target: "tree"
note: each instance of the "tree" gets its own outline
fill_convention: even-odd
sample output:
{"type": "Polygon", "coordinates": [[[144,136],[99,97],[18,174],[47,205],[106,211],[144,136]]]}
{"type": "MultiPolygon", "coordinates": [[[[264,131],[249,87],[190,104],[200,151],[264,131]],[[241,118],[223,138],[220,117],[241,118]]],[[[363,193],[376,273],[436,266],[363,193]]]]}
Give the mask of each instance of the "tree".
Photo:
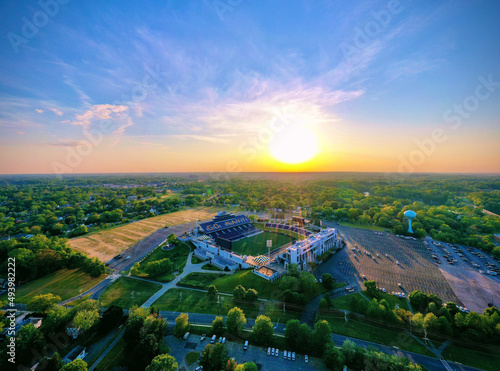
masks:
{"type": "Polygon", "coordinates": [[[320,299],[319,308],[324,310],[327,309],[328,309],[328,303],[326,299],[324,298],[322,298],[320,299]]]}
{"type": "Polygon", "coordinates": [[[213,320],[212,325],[212,333],[218,336],[220,336],[224,333],[225,329],[225,326],[223,317],[218,316],[213,320]]]}
{"type": "Polygon", "coordinates": [[[267,345],[271,343],[273,339],[274,333],[274,327],[269,317],[263,315],[259,315],[256,320],[254,325],[252,334],[253,338],[257,344],[262,345],[267,345]]]}
{"type": "Polygon", "coordinates": [[[178,364],[173,356],[166,354],[162,354],[157,356],[152,360],[152,361],[150,365],[146,368],[146,371],[176,371],[178,368],[178,364]]]}
{"type": "Polygon", "coordinates": [[[244,299],[246,292],[245,288],[241,285],[239,285],[234,289],[233,294],[233,298],[238,301],[238,300],[240,301],[244,299]]]}
{"type": "Polygon", "coordinates": [[[123,309],[115,305],[112,305],[104,311],[103,315],[101,320],[99,329],[101,333],[105,333],[109,331],[113,328],[119,323],[123,316],[123,309]]]}
{"type": "Polygon", "coordinates": [[[245,316],[243,312],[240,308],[237,307],[233,307],[228,313],[226,321],[227,328],[229,332],[235,335],[241,334],[241,332],[247,322],[245,316]]]}
{"type": "Polygon", "coordinates": [[[312,348],[312,343],[311,345],[313,333],[311,329],[307,324],[304,323],[299,326],[299,332],[298,330],[299,335],[297,341],[297,348],[295,349],[299,349],[306,353],[310,353],[309,352],[312,348]]]}
{"type": "Polygon", "coordinates": [[[58,352],[55,352],[50,358],[48,357],[44,357],[40,363],[40,366],[42,370],[47,371],[60,371],[60,370],[63,366],[62,358],[58,352]]]}
{"type": "Polygon", "coordinates": [[[302,271],[299,276],[299,285],[300,289],[304,292],[310,292],[314,290],[316,284],[316,280],[314,276],[310,273],[308,272],[302,271]]]}
{"type": "Polygon", "coordinates": [[[32,299],[28,305],[28,310],[37,312],[41,312],[45,313],[53,307],[56,303],[61,301],[61,297],[50,293],[46,294],[38,295],[32,299]]]}
{"type": "Polygon", "coordinates": [[[190,326],[189,323],[189,315],[186,313],[182,313],[176,318],[175,322],[175,326],[173,332],[174,336],[181,338],[187,331],[189,331],[190,326]]]}
{"type": "Polygon", "coordinates": [[[33,324],[29,324],[22,327],[18,332],[16,336],[16,354],[19,360],[19,364],[27,364],[32,361],[33,356],[32,351],[40,353],[45,345],[45,340],[43,335],[40,329],[35,327],[33,324]]]}
{"type": "Polygon", "coordinates": [[[79,311],[76,315],[73,320],[74,325],[78,328],[83,331],[90,329],[99,318],[99,314],[97,310],[95,309],[93,310],[87,310],[79,311]]]}
{"type": "Polygon", "coordinates": [[[258,369],[257,365],[253,362],[246,362],[244,365],[243,370],[246,371],[258,371],[258,369]]]}
{"type": "Polygon", "coordinates": [[[298,265],[297,263],[293,263],[288,265],[288,273],[289,275],[294,277],[298,277],[299,275],[300,270],[298,265]]]}
{"type": "Polygon", "coordinates": [[[77,359],[63,366],[60,371],[87,371],[87,363],[84,361],[80,359],[77,359]]]}
{"type": "Polygon", "coordinates": [[[213,298],[215,298],[218,292],[218,291],[215,285],[211,285],[208,287],[208,291],[207,293],[208,297],[213,298]]]}
{"type": "Polygon", "coordinates": [[[299,338],[299,333],[300,321],[298,320],[289,320],[286,325],[285,332],[285,341],[287,345],[290,349],[297,350],[298,348],[297,346],[299,338]]]}
{"type": "Polygon", "coordinates": [[[328,273],[324,273],[323,275],[322,273],[322,283],[326,290],[332,290],[334,286],[335,280],[332,275],[328,273]]]}
{"type": "Polygon", "coordinates": [[[345,358],[346,365],[352,367],[356,359],[356,346],[353,341],[349,340],[345,340],[341,348],[343,354],[345,358]]]}
{"type": "Polygon", "coordinates": [[[140,264],[139,262],[135,262],[133,266],[130,273],[134,276],[138,276],[140,273],[140,264]]]}
{"type": "Polygon", "coordinates": [[[334,347],[333,343],[331,343],[326,345],[323,357],[325,364],[329,369],[334,371],[341,370],[345,362],[345,357],[342,351],[334,347]]]}
{"type": "Polygon", "coordinates": [[[46,317],[42,323],[42,327],[44,331],[51,332],[51,333],[55,332],[64,324],[70,320],[70,309],[62,306],[56,306],[48,312],[46,317]]]}
{"type": "Polygon", "coordinates": [[[330,326],[328,322],[324,320],[320,320],[315,323],[314,327],[314,331],[312,341],[314,348],[314,353],[320,356],[322,355],[324,351],[326,346],[332,342],[331,334],[331,330],[330,326]]]}
{"type": "Polygon", "coordinates": [[[223,369],[227,362],[227,351],[224,344],[220,343],[214,344],[216,345],[208,344],[206,345],[200,357],[199,365],[202,366],[204,371],[219,371],[223,369]]]}
{"type": "Polygon", "coordinates": [[[418,310],[419,312],[423,312],[427,307],[429,300],[428,296],[419,290],[416,290],[411,293],[408,296],[410,303],[414,309],[418,310]]]}
{"type": "Polygon", "coordinates": [[[257,301],[258,297],[258,292],[254,289],[251,288],[247,290],[244,297],[245,299],[246,300],[252,302],[257,301]]]}
{"type": "Polygon", "coordinates": [[[364,285],[366,289],[368,295],[373,298],[377,298],[378,296],[378,292],[376,282],[373,280],[369,280],[364,282],[364,285]]]}
{"type": "Polygon", "coordinates": [[[297,290],[298,286],[298,279],[292,276],[284,276],[281,280],[280,284],[279,285],[280,290],[284,291],[286,290],[290,290],[292,291],[297,290]]]}

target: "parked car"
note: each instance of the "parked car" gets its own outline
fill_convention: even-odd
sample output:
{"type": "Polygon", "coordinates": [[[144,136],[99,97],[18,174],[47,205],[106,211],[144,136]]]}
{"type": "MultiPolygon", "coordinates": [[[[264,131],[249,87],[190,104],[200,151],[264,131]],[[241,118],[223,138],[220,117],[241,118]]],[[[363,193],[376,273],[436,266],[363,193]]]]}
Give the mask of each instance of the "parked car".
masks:
{"type": "Polygon", "coordinates": [[[226,339],[224,336],[222,339],[222,344],[225,344],[226,340],[226,339]]]}
{"type": "Polygon", "coordinates": [[[279,349],[276,349],[275,352],[275,356],[278,357],[279,355],[279,349]]]}
{"type": "Polygon", "coordinates": [[[216,335],[213,335],[210,342],[212,344],[214,344],[217,338],[216,335]]]}
{"type": "Polygon", "coordinates": [[[200,341],[203,341],[206,337],[207,335],[206,334],[202,334],[201,339],[200,337],[200,341]]]}
{"type": "Polygon", "coordinates": [[[247,339],[244,344],[244,345],[243,349],[245,350],[249,349],[248,348],[249,343],[247,339]]]}
{"type": "Polygon", "coordinates": [[[288,353],[287,350],[284,350],[283,356],[284,354],[284,358],[286,361],[288,353]]]}
{"type": "Polygon", "coordinates": [[[190,332],[186,332],[186,333],[183,337],[184,340],[187,340],[189,338],[190,334],[190,332]]]}
{"type": "Polygon", "coordinates": [[[271,353],[272,356],[276,355],[275,354],[275,348],[272,348],[271,353]]]}
{"type": "Polygon", "coordinates": [[[295,352],[292,352],[292,360],[295,361],[295,352]]]}
{"type": "Polygon", "coordinates": [[[308,355],[305,355],[305,362],[308,363],[308,355]]]}
{"type": "Polygon", "coordinates": [[[267,353],[268,357],[271,353],[271,349],[272,348],[268,347],[267,353]]]}

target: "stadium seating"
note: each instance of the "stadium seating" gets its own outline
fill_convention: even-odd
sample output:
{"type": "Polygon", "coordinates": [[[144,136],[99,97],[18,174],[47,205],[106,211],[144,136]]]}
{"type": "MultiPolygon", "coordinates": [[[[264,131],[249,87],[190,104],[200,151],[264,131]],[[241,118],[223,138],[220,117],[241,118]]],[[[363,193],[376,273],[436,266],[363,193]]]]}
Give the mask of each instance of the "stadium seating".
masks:
{"type": "Polygon", "coordinates": [[[230,241],[236,241],[243,238],[260,233],[261,233],[261,230],[252,225],[250,220],[245,216],[238,216],[230,214],[219,217],[214,218],[211,222],[203,223],[200,225],[206,234],[211,235],[214,239],[218,237],[230,241]]]}
{"type": "Polygon", "coordinates": [[[289,230],[296,233],[307,237],[308,236],[312,235],[313,233],[305,229],[287,225],[282,224],[270,223],[266,223],[265,226],[267,228],[289,230]]]}

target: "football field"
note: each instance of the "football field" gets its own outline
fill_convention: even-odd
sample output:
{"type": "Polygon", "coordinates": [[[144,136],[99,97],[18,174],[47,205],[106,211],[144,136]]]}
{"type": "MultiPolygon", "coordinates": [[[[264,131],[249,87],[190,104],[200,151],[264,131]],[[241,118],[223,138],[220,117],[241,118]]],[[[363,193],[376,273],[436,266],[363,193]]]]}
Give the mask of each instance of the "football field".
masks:
{"type": "Polygon", "coordinates": [[[256,256],[266,254],[268,253],[268,250],[266,242],[268,240],[273,240],[271,250],[272,251],[292,241],[292,237],[282,234],[275,232],[271,232],[265,231],[257,235],[240,240],[232,243],[232,251],[238,254],[256,256]]]}

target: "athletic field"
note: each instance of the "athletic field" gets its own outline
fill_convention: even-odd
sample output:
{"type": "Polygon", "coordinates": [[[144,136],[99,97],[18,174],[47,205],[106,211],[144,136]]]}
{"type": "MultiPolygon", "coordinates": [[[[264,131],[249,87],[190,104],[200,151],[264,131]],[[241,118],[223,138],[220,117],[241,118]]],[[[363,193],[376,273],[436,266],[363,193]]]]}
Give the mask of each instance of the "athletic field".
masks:
{"type": "Polygon", "coordinates": [[[256,256],[266,254],[268,253],[268,249],[266,243],[267,240],[273,240],[271,251],[280,247],[292,241],[292,237],[281,234],[280,233],[264,231],[264,232],[257,235],[240,240],[232,243],[232,251],[238,254],[256,256]]]}

